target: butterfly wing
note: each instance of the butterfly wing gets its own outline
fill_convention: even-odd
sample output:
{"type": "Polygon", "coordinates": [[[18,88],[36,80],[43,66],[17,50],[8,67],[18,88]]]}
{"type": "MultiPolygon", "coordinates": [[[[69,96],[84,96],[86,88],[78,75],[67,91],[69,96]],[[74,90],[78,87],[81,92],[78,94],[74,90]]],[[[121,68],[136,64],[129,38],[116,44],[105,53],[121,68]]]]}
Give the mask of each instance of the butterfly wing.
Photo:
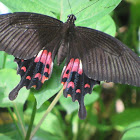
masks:
{"type": "Polygon", "coordinates": [[[22,12],[20,13],[14,13],[10,14],[0,15],[0,50],[8,53],[15,56],[16,58],[25,59],[29,59],[33,57],[42,49],[46,47],[46,45],[52,41],[58,34],[60,31],[63,24],[62,22],[58,20],[48,16],[39,14],[22,12]]]}
{"type": "Polygon", "coordinates": [[[130,49],[123,44],[118,40],[102,32],[95,30],[83,27],[76,27],[76,35],[79,39],[81,43],[78,46],[79,53],[83,64],[83,69],[86,75],[90,78],[95,80],[119,83],[128,84],[140,87],[140,58],[130,49]]]}

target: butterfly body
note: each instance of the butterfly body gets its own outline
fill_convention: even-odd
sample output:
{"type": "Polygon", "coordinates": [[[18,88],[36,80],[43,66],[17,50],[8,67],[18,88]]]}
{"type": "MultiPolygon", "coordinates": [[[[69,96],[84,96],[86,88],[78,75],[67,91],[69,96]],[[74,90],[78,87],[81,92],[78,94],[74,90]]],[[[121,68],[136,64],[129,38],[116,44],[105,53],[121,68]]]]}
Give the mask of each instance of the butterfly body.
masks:
{"type": "Polygon", "coordinates": [[[33,88],[40,89],[44,82],[50,78],[53,68],[53,62],[55,57],[57,56],[57,64],[59,65],[66,59],[61,78],[61,82],[63,85],[64,93],[65,98],[71,96],[73,101],[78,100],[80,106],[79,109],[79,117],[83,120],[86,116],[86,110],[84,104],[84,97],[87,93],[91,93],[94,85],[100,84],[100,81],[105,81],[119,83],[128,84],[136,86],[140,86],[140,58],[132,51],[125,45],[118,40],[102,32],[92,29],[84,27],[75,26],[75,22],[76,18],[74,15],[69,15],[67,21],[64,23],[54,18],[44,15],[32,13],[26,13],[16,13],[10,14],[0,15],[0,50],[4,51],[14,56],[16,61],[18,65],[18,72],[21,76],[21,80],[17,87],[10,92],[9,99],[14,100],[17,95],[19,90],[24,86],[28,89],[33,88]]]}

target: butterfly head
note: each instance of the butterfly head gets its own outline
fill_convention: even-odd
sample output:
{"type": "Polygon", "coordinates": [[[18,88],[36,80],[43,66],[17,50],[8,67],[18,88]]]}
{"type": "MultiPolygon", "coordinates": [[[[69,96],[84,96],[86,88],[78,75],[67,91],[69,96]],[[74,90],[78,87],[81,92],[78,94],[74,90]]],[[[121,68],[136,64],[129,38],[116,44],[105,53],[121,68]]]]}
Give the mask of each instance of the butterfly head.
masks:
{"type": "Polygon", "coordinates": [[[75,15],[71,14],[71,15],[66,16],[68,17],[67,22],[69,23],[73,23],[73,25],[76,19],[75,15]]]}

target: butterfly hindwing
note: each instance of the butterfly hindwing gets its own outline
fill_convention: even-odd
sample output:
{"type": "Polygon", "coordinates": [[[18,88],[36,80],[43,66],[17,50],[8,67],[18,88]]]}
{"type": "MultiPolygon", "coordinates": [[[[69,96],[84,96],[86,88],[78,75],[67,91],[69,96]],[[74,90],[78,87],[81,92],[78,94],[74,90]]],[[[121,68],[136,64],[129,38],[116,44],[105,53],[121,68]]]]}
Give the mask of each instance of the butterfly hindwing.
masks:
{"type": "Polygon", "coordinates": [[[18,12],[20,13],[7,14],[3,15],[0,16],[0,50],[8,53],[11,54],[17,58],[24,59],[29,59],[35,56],[40,50],[44,48],[57,36],[61,29],[63,23],[60,21],[51,17],[39,14],[22,12],[23,13],[18,12]]]}
{"type": "Polygon", "coordinates": [[[73,102],[77,100],[79,103],[79,116],[81,119],[85,119],[86,115],[86,111],[84,103],[84,97],[87,93],[91,94],[92,90],[94,85],[99,84],[101,82],[90,79],[84,74],[83,69],[82,63],[80,59],[79,58],[73,59],[75,58],[71,58],[67,65],[64,67],[61,78],[61,82],[64,86],[63,89],[64,89],[63,93],[65,97],[72,97],[72,100],[73,102]]]}
{"type": "Polygon", "coordinates": [[[16,88],[11,91],[9,97],[12,101],[17,95],[19,90],[24,86],[28,89],[31,89],[29,88],[34,87],[36,89],[40,89],[45,81],[49,79],[51,75],[53,69],[53,65],[52,52],[50,52],[46,50],[41,50],[36,57],[27,60],[19,59],[16,58],[15,61],[17,62],[18,66],[18,68],[17,73],[20,74],[21,78],[20,82],[19,83],[16,88]]]}

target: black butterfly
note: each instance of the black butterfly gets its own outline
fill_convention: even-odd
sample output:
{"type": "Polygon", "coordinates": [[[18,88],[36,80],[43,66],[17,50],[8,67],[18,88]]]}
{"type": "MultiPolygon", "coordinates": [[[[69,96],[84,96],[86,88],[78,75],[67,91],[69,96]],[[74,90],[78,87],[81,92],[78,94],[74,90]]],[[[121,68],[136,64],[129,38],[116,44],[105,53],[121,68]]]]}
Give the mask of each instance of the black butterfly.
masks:
{"type": "Polygon", "coordinates": [[[8,53],[14,56],[16,61],[18,65],[18,72],[21,76],[21,80],[19,84],[10,92],[9,96],[10,100],[14,100],[17,95],[19,90],[24,86],[28,89],[34,87],[39,90],[46,79],[47,80],[50,78],[53,67],[53,62],[56,55],[57,55],[57,64],[60,65],[66,58],[66,63],[61,76],[61,81],[64,86],[64,93],[63,91],[65,97],[71,96],[73,101],[78,100],[80,106],[79,113],[79,117],[83,120],[86,116],[86,110],[84,104],[84,98],[85,94],[92,92],[93,86],[100,83],[100,81],[114,82],[117,83],[128,84],[140,87],[140,58],[132,51],[118,40],[111,36],[99,31],[92,29],[84,27],[76,27],[74,23],[76,18],[73,14],[69,15],[67,21],[64,23],[54,18],[44,15],[39,14],[22,12],[23,13],[16,13],[10,14],[0,15],[0,50],[8,53]]]}

